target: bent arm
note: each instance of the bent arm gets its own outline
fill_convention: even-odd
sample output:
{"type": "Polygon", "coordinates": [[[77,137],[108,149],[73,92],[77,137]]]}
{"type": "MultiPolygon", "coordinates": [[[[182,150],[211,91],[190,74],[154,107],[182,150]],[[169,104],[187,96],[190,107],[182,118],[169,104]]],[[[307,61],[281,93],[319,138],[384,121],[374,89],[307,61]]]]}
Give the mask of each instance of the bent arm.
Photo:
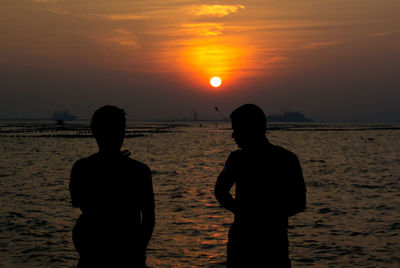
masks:
{"type": "Polygon", "coordinates": [[[82,175],[81,160],[78,160],[74,165],[71,171],[70,177],[69,188],[72,204],[73,207],[78,208],[81,206],[81,180],[80,182],[82,175]]]}
{"type": "Polygon", "coordinates": [[[287,212],[287,216],[290,217],[295,215],[301,212],[304,212],[306,207],[306,193],[305,191],[303,192],[295,194],[298,195],[294,197],[298,202],[295,207],[290,207],[287,212]]]}
{"type": "Polygon", "coordinates": [[[154,229],[155,223],[155,211],[154,206],[151,207],[143,208],[142,213],[142,222],[143,232],[144,244],[144,248],[146,249],[150,240],[154,229]]]}
{"type": "Polygon", "coordinates": [[[292,168],[290,169],[289,178],[292,182],[292,184],[289,190],[289,202],[290,202],[288,207],[287,216],[290,217],[306,210],[306,189],[305,185],[302,171],[300,163],[297,157],[295,155],[292,159],[292,168]]]}
{"type": "Polygon", "coordinates": [[[144,248],[146,249],[149,242],[151,238],[155,225],[155,205],[153,188],[152,183],[152,178],[150,169],[148,169],[146,173],[143,188],[143,201],[141,211],[143,236],[144,240],[144,248]]]}
{"type": "Polygon", "coordinates": [[[221,205],[226,209],[234,213],[235,213],[236,209],[236,204],[235,200],[230,193],[230,191],[232,187],[235,182],[233,175],[229,167],[225,167],[218,177],[217,180],[215,187],[214,193],[216,198],[221,205]]]}

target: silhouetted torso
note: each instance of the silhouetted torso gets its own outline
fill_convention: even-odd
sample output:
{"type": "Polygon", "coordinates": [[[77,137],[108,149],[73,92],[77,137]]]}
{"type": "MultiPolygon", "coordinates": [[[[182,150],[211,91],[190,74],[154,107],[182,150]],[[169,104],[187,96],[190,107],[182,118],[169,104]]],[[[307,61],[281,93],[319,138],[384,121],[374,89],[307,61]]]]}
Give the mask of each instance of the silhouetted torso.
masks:
{"type": "Polygon", "coordinates": [[[245,225],[259,223],[287,227],[288,205],[292,196],[290,187],[296,185],[304,189],[303,181],[300,167],[296,156],[292,153],[278,146],[268,144],[254,150],[237,150],[230,155],[227,161],[226,166],[234,172],[236,187],[235,199],[238,205],[235,215],[235,223],[245,225]]]}
{"type": "Polygon", "coordinates": [[[71,171],[70,189],[73,206],[81,208],[82,214],[74,228],[73,235],[74,243],[81,257],[80,263],[82,267],[86,263],[106,264],[115,266],[123,263],[128,267],[143,267],[145,258],[145,239],[141,221],[141,212],[146,206],[153,210],[154,200],[150,169],[145,165],[119,153],[111,154],[98,153],[89,157],[78,160],[71,171]]]}
{"type": "MultiPolygon", "coordinates": [[[[287,233],[288,217],[304,210],[305,203],[305,188],[300,165],[296,156],[292,153],[281,147],[273,145],[266,141],[258,147],[242,149],[231,153],[226,162],[224,169],[221,173],[217,183],[222,185],[221,189],[226,192],[234,184],[236,185],[234,205],[234,222],[229,234],[228,251],[228,263],[229,267],[259,267],[290,267],[290,262],[288,256],[288,242],[287,233]]],[[[216,187],[216,196],[224,206],[224,198],[216,187]]]]}

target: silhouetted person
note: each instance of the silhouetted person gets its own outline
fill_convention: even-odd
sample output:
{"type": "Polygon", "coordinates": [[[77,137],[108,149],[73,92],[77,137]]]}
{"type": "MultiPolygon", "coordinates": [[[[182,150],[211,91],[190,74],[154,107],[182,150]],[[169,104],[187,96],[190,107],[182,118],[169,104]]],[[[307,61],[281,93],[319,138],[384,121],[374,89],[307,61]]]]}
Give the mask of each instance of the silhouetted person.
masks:
{"type": "Polygon", "coordinates": [[[215,196],[223,207],[234,213],[234,221],[230,229],[228,237],[227,256],[228,267],[291,267],[288,252],[288,238],[287,233],[288,217],[304,211],[306,203],[306,191],[300,165],[296,155],[281,147],[271,144],[266,137],[266,118],[264,113],[257,105],[247,104],[238,108],[230,114],[233,132],[232,136],[240,149],[231,153],[227,160],[224,168],[218,177],[215,187],[215,196]],[[235,198],[230,194],[230,189],[236,183],[235,198]]]}
{"type": "Polygon", "coordinates": [[[120,151],[124,139],[126,120],[124,111],[114,106],[103,106],[94,113],[91,123],[92,132],[98,144],[99,152],[77,161],[72,168],[70,182],[70,191],[73,206],[79,208],[82,212],[73,230],[73,242],[80,256],[78,267],[145,267],[145,251],[152,234],[155,223],[154,204],[154,197],[152,185],[151,171],[145,164],[129,158],[127,153],[120,151]]]}

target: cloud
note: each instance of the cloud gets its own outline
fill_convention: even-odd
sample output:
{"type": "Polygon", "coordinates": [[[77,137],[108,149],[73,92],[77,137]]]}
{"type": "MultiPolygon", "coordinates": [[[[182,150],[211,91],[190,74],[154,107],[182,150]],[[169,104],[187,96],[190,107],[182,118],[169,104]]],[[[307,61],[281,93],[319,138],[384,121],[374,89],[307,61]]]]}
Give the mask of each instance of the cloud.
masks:
{"type": "Polygon", "coordinates": [[[70,10],[66,9],[56,8],[48,8],[48,11],[51,13],[58,15],[68,15],[70,14],[70,10]]]}
{"type": "Polygon", "coordinates": [[[302,47],[302,48],[307,49],[318,49],[326,47],[330,47],[335,45],[343,43],[343,41],[337,40],[333,40],[335,41],[331,41],[313,42],[309,43],[302,47]]]}
{"type": "Polygon", "coordinates": [[[396,34],[400,34],[400,31],[398,30],[396,31],[388,31],[376,33],[369,35],[369,37],[383,37],[392,35],[396,34]]]}
{"type": "MultiPolygon", "coordinates": [[[[96,19],[98,18],[113,21],[121,21],[136,20],[151,19],[160,18],[164,19],[166,18],[170,18],[174,16],[198,16],[206,16],[221,17],[226,16],[230,14],[238,12],[240,10],[246,7],[242,5],[193,5],[189,7],[174,8],[168,9],[159,9],[145,12],[135,13],[97,14],[88,14],[83,16],[92,19],[96,19]]],[[[36,0],[39,1],[58,1],[56,0],[36,0]]]]}
{"type": "Polygon", "coordinates": [[[85,16],[91,19],[99,18],[112,21],[118,21],[137,20],[149,19],[152,17],[148,15],[136,14],[89,14],[85,16]]]}
{"type": "Polygon", "coordinates": [[[269,64],[280,63],[289,61],[289,58],[288,57],[278,56],[274,56],[276,57],[271,57],[264,60],[263,63],[264,64],[269,64]]]}
{"type": "Polygon", "coordinates": [[[56,3],[60,1],[58,0],[32,0],[33,2],[38,3],[56,3]]]}
{"type": "Polygon", "coordinates": [[[245,9],[245,6],[241,5],[193,5],[191,9],[191,13],[197,16],[210,16],[221,17],[226,16],[232,13],[235,13],[242,9],[245,9]]]}
{"type": "Polygon", "coordinates": [[[114,32],[115,34],[116,32],[116,36],[109,38],[109,41],[116,43],[122,46],[126,46],[134,48],[139,48],[141,47],[138,41],[137,37],[130,32],[124,29],[115,29],[114,32]]]}
{"type": "Polygon", "coordinates": [[[195,23],[193,24],[183,24],[182,26],[183,30],[182,31],[191,35],[196,35],[212,37],[222,35],[223,25],[222,23],[195,23]]]}

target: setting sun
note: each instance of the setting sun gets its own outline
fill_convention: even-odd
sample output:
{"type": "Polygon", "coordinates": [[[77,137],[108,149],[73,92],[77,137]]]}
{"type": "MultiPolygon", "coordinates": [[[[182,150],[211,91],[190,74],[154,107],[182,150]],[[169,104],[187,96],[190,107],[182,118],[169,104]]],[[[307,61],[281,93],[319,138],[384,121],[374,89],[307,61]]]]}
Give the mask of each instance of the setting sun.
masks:
{"type": "Polygon", "coordinates": [[[218,77],[214,76],[216,77],[214,77],[210,79],[210,84],[214,87],[218,87],[222,84],[222,80],[218,77]]]}

